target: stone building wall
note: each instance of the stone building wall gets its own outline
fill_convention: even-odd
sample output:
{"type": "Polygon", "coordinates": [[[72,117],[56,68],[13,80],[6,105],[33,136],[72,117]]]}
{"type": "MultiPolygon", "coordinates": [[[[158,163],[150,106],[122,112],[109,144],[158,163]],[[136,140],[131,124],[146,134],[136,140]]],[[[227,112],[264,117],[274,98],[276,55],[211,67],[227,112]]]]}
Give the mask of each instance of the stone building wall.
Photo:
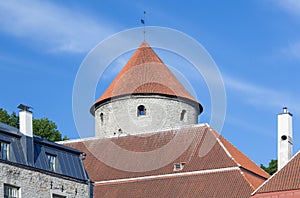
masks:
{"type": "Polygon", "coordinates": [[[95,132],[96,137],[107,137],[116,136],[124,134],[135,134],[171,128],[185,125],[198,124],[199,107],[198,104],[183,99],[166,97],[157,95],[148,96],[138,95],[140,96],[133,95],[112,100],[98,107],[95,112],[95,132]],[[144,115],[139,115],[138,108],[142,105],[145,109],[144,115]]]}
{"type": "Polygon", "coordinates": [[[89,185],[86,183],[82,183],[79,181],[74,181],[57,176],[52,175],[44,173],[28,168],[17,166],[12,165],[0,162],[0,197],[3,197],[4,193],[4,184],[14,186],[19,188],[20,197],[25,198],[51,198],[53,194],[61,195],[62,197],[73,198],[89,198],[89,185]]]}

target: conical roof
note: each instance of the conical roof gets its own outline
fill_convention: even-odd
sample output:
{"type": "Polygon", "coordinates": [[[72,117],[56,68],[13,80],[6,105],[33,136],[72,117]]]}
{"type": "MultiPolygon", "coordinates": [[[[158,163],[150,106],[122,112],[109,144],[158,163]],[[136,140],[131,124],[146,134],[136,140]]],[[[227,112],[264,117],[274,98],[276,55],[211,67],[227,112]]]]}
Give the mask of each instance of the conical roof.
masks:
{"type": "Polygon", "coordinates": [[[110,85],[100,98],[95,102],[94,106],[92,106],[91,111],[93,113],[95,107],[108,100],[117,97],[128,95],[136,95],[141,94],[145,95],[150,94],[155,94],[181,98],[187,99],[198,104],[201,112],[202,112],[202,106],[198,102],[184,87],[168,68],[149,45],[145,40],[139,47],[110,85]]]}

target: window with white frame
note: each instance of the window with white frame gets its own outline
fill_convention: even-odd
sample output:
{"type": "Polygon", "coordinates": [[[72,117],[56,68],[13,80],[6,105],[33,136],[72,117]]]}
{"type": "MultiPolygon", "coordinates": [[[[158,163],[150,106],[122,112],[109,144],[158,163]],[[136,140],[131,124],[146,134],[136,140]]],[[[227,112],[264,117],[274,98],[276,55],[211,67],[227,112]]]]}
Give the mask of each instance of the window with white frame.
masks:
{"type": "Polygon", "coordinates": [[[179,171],[183,170],[183,168],[185,164],[185,162],[180,162],[182,163],[175,163],[173,167],[173,171],[179,171]]]}
{"type": "Polygon", "coordinates": [[[47,154],[48,167],[50,170],[55,172],[56,170],[56,156],[49,154],[47,154]]]}
{"type": "Polygon", "coordinates": [[[1,145],[0,146],[1,154],[0,158],[4,160],[9,160],[9,143],[1,142],[0,141],[1,145]]]}
{"type": "Polygon", "coordinates": [[[19,196],[19,187],[14,186],[6,184],[4,184],[4,198],[18,198],[19,196]]]}

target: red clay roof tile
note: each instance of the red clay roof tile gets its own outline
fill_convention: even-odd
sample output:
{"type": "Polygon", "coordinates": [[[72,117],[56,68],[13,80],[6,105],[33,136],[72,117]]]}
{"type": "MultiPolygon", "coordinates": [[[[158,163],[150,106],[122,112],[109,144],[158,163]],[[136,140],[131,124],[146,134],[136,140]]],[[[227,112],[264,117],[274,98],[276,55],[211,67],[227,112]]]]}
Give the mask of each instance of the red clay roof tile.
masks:
{"type": "Polygon", "coordinates": [[[187,99],[198,104],[200,108],[200,112],[202,112],[202,106],[198,102],[184,87],[173,74],[163,62],[149,45],[144,41],[139,47],[124,67],[116,77],[100,98],[94,104],[91,109],[91,113],[94,113],[94,108],[103,102],[113,98],[125,95],[138,94],[150,94],[167,95],[167,96],[183,98],[187,99]]]}
{"type": "Polygon", "coordinates": [[[199,198],[249,198],[253,189],[245,182],[243,177],[238,170],[229,170],[220,172],[199,174],[176,177],[168,178],[161,178],[141,181],[120,183],[104,185],[99,185],[95,184],[95,197],[148,197],[152,198],[163,197],[176,197],[199,198]]]}
{"type": "Polygon", "coordinates": [[[225,147],[231,155],[236,162],[236,163],[241,165],[243,168],[260,175],[265,178],[269,178],[271,176],[259,167],[251,160],[246,156],[239,150],[233,145],[224,138],[221,136],[219,136],[219,138],[225,147]]]}
{"type": "MultiPolygon", "coordinates": [[[[113,138],[100,139],[96,138],[88,140],[82,140],[74,142],[70,141],[63,144],[83,151],[87,153],[87,157],[84,162],[87,171],[92,181],[102,181],[160,175],[170,174],[174,173],[173,167],[175,163],[185,162],[184,166],[180,173],[186,173],[195,171],[234,168],[238,168],[243,180],[243,184],[237,183],[240,185],[247,186],[246,194],[250,197],[251,192],[265,181],[269,176],[247,157],[210,127],[206,125],[196,125],[194,126],[184,127],[176,129],[151,133],[143,135],[131,135],[113,138]],[[110,155],[111,159],[117,163],[123,162],[124,168],[127,166],[133,166],[137,169],[144,166],[147,160],[155,162],[159,162],[168,157],[173,156],[177,148],[184,148],[182,153],[165,165],[157,169],[141,172],[122,170],[109,166],[96,157],[100,153],[110,155]],[[140,152],[148,152],[155,151],[171,142],[178,135],[183,138],[180,141],[173,145],[166,151],[153,156],[153,157],[144,161],[135,160],[134,158],[129,161],[123,154],[114,151],[105,146],[110,142],[127,151],[140,152]],[[188,146],[184,147],[187,142],[188,146]]],[[[124,190],[125,195],[131,195],[124,186],[130,186],[134,184],[123,184],[119,187],[109,186],[106,188],[95,186],[95,192],[107,193],[111,191],[112,195],[120,193],[124,190]],[[108,189],[114,190],[115,191],[106,190],[108,189]]],[[[224,185],[222,189],[223,193],[227,192],[231,195],[233,187],[224,187],[236,177],[232,175],[217,181],[207,181],[207,184],[201,184],[204,186],[214,182],[218,188],[224,185]]],[[[156,183],[150,182],[136,182],[134,188],[139,189],[140,184],[144,189],[145,185],[157,185],[156,191],[163,193],[167,192],[160,188],[160,182],[156,183]]],[[[181,185],[185,186],[189,184],[181,184],[176,181],[167,181],[166,185],[170,185],[169,191],[172,188],[177,189],[181,185]]],[[[192,191],[186,194],[201,191],[192,182],[188,188],[192,191]]],[[[216,189],[210,186],[210,194],[213,188],[217,191],[221,191],[221,189],[216,189]]],[[[218,176],[206,176],[209,178],[217,179],[218,176]]],[[[190,180],[182,178],[178,180],[187,182],[190,180]]],[[[236,197],[245,197],[240,194],[236,194],[236,197]]],[[[241,189],[237,188],[234,190],[238,191],[241,189]]],[[[222,173],[219,178],[223,178],[222,173]]],[[[231,185],[236,185],[234,181],[231,185]]],[[[236,179],[240,180],[240,176],[236,179]]],[[[204,194],[209,191],[208,189],[204,194]]]]}
{"type": "Polygon", "coordinates": [[[258,194],[283,191],[299,190],[300,188],[300,152],[298,152],[281,170],[277,172],[264,183],[261,187],[257,189],[254,195],[258,194]]]}

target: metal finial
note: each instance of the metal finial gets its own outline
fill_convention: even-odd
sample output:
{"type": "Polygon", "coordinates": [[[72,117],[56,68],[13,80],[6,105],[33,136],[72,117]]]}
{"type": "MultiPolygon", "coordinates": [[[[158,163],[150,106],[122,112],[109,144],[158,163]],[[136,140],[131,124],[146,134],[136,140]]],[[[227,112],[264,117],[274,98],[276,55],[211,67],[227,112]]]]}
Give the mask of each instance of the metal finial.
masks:
{"type": "Polygon", "coordinates": [[[143,30],[144,36],[144,42],[145,40],[146,29],[145,26],[145,21],[146,11],[144,11],[144,15],[142,20],[141,18],[141,22],[144,26],[144,32],[143,30]]]}

